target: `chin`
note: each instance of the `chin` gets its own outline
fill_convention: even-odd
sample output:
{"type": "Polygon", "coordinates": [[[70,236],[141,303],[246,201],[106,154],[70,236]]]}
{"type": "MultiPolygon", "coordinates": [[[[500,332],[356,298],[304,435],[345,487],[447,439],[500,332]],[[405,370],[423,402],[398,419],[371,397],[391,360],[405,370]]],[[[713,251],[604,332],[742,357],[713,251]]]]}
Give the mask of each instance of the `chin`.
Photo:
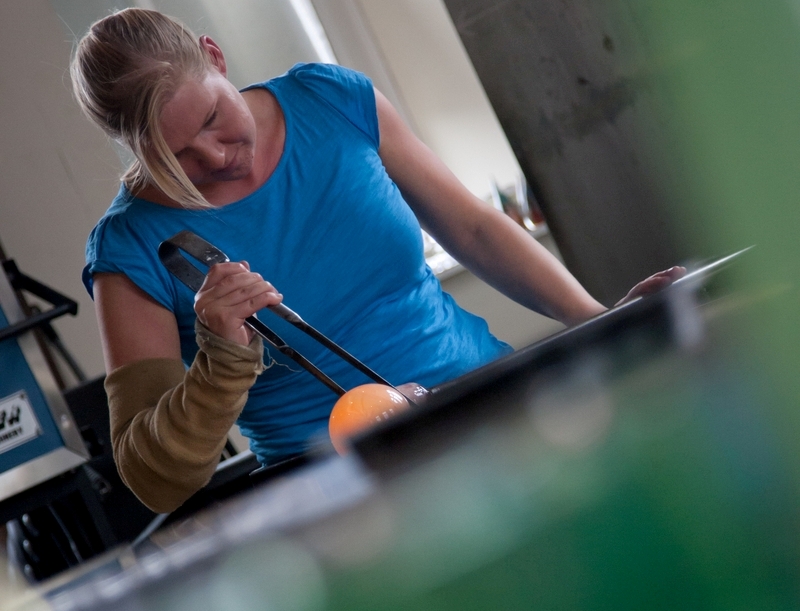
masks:
{"type": "Polygon", "coordinates": [[[250,173],[253,166],[252,162],[237,163],[234,167],[221,170],[212,174],[206,183],[211,184],[217,182],[228,182],[240,180],[246,178],[250,173]]]}

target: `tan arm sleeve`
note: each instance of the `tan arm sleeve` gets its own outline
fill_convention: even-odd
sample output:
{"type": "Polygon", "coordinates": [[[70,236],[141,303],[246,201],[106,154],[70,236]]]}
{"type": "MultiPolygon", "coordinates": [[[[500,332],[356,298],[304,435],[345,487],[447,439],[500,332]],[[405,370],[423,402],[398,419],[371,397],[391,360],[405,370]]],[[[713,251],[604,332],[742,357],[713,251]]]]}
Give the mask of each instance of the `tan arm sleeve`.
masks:
{"type": "Polygon", "coordinates": [[[145,505],[159,513],[172,512],[209,481],[217,465],[228,434],[246,402],[249,389],[263,370],[263,345],[258,336],[246,347],[216,336],[198,322],[196,326],[196,337],[200,349],[191,367],[185,371],[182,361],[169,359],[146,359],[117,368],[106,377],[105,386],[109,401],[111,437],[115,459],[121,478],[145,505]]]}

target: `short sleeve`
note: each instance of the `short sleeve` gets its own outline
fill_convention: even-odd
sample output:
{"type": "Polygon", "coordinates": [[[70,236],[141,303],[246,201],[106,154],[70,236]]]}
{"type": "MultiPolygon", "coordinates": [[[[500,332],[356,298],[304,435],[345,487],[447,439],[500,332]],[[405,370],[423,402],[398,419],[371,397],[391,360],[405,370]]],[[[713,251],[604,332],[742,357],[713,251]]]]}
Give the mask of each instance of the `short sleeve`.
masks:
{"type": "Polygon", "coordinates": [[[174,285],[166,270],[158,259],[157,252],[158,236],[147,236],[147,227],[142,231],[131,227],[124,215],[110,215],[106,214],[92,231],[87,241],[85,254],[86,264],[82,273],[82,280],[89,294],[93,297],[93,275],[97,273],[120,273],[125,275],[138,287],[159,303],[170,310],[174,309],[177,296],[173,293],[174,285]]]}
{"type": "Polygon", "coordinates": [[[295,65],[287,74],[343,115],[348,121],[370,138],[377,149],[380,141],[375,94],[372,82],[367,76],[354,70],[331,64],[321,64],[310,63],[295,65]]]}

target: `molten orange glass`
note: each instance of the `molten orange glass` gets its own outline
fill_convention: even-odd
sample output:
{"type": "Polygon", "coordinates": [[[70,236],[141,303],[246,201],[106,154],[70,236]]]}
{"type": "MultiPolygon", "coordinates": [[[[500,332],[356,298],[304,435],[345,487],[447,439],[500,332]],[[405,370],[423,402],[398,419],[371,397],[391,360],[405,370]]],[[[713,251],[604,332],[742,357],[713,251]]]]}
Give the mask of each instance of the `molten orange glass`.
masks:
{"type": "Polygon", "coordinates": [[[341,396],[334,406],[329,419],[329,431],[330,437],[336,451],[340,454],[346,453],[348,439],[378,423],[388,419],[409,408],[408,401],[401,393],[391,387],[380,384],[365,384],[352,389],[341,396]]]}

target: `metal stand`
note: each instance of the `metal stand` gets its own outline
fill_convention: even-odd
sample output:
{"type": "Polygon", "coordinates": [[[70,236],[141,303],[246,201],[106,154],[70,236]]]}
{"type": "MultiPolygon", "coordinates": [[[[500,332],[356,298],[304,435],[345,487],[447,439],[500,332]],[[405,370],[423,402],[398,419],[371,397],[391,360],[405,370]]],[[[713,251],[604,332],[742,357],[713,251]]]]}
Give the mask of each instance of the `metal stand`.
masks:
{"type": "MultiPolygon", "coordinates": [[[[26,315],[25,319],[0,330],[0,341],[14,337],[31,330],[40,331],[48,346],[55,349],[70,369],[78,382],[86,381],[87,377],[77,362],[62,343],[57,333],[50,323],[54,319],[67,314],[76,315],[78,310],[77,302],[27,275],[21,272],[13,259],[2,260],[2,265],[11,286],[16,293],[26,315]],[[44,312],[37,307],[28,305],[22,296],[23,290],[50,303],[54,307],[44,312]]],[[[59,389],[63,390],[66,386],[50,353],[39,341],[59,389]]]]}

